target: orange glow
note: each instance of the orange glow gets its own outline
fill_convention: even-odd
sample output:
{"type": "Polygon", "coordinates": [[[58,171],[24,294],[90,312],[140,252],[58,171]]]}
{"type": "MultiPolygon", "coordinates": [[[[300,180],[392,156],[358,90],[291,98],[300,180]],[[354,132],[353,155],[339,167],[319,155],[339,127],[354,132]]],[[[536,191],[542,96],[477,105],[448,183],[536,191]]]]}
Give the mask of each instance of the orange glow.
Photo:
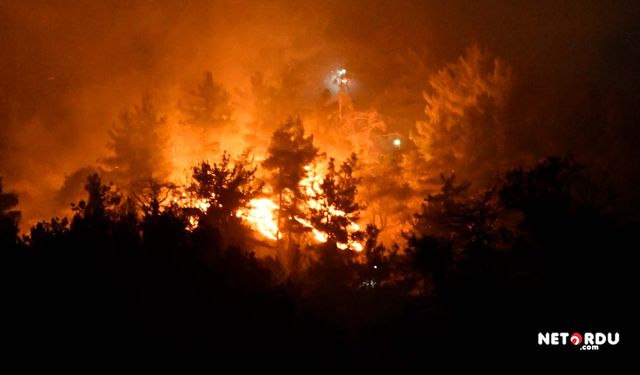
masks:
{"type": "Polygon", "coordinates": [[[277,204],[266,198],[262,198],[258,199],[254,199],[250,201],[247,209],[242,209],[237,211],[236,216],[239,217],[248,222],[251,227],[269,239],[276,240],[281,237],[277,224],[277,212],[279,208],[277,204]]]}
{"type": "MultiPolygon", "coordinates": [[[[275,241],[282,238],[277,223],[279,205],[268,198],[257,198],[249,201],[246,208],[239,209],[236,213],[236,217],[241,218],[255,231],[259,233],[267,239],[275,241]]],[[[311,165],[305,167],[308,176],[301,180],[300,185],[309,198],[306,204],[308,209],[318,209],[323,207],[319,199],[323,193],[321,187],[323,180],[311,165]]],[[[172,201],[180,207],[196,209],[205,214],[211,204],[205,198],[194,198],[183,192],[172,201]]],[[[319,243],[325,243],[330,239],[328,234],[314,227],[310,221],[296,216],[295,220],[306,228],[310,230],[313,240],[319,243]]],[[[342,250],[350,249],[358,252],[363,250],[363,245],[355,240],[348,243],[336,243],[337,247],[342,250]]],[[[360,226],[356,223],[350,223],[346,230],[351,234],[360,230],[360,226]]],[[[198,226],[198,216],[189,216],[189,227],[192,229],[198,226]]],[[[329,207],[330,214],[334,216],[345,216],[344,211],[329,207]]]]}
{"type": "MultiPolygon", "coordinates": [[[[235,215],[243,220],[254,230],[266,238],[275,241],[282,237],[277,224],[277,217],[279,208],[278,204],[267,198],[258,198],[250,200],[247,207],[237,211],[235,215]]],[[[312,166],[306,166],[307,176],[300,182],[300,186],[304,188],[305,193],[310,197],[306,203],[308,208],[317,209],[321,207],[321,203],[318,199],[322,193],[321,185],[323,180],[312,166]]],[[[313,240],[319,243],[325,243],[330,239],[328,234],[314,227],[310,221],[296,216],[295,220],[306,228],[310,230],[313,240]]],[[[209,206],[207,202],[203,200],[195,200],[189,201],[183,193],[182,200],[178,201],[181,206],[197,208],[204,212],[209,206]]],[[[347,243],[336,243],[337,247],[342,250],[350,249],[357,252],[362,251],[364,247],[361,243],[354,241],[347,243]]],[[[335,216],[344,216],[345,212],[329,206],[329,212],[335,216]]],[[[347,229],[350,234],[360,230],[360,226],[356,223],[351,223],[347,229]]]]}

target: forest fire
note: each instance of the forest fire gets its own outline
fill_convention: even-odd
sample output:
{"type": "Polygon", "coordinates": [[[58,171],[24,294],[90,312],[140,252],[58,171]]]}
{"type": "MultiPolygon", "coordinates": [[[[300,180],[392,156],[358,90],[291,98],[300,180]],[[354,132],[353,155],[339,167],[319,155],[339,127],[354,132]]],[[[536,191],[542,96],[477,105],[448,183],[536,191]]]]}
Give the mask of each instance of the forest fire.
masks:
{"type": "MultiPolygon", "coordinates": [[[[270,240],[276,241],[282,238],[282,232],[278,225],[278,218],[280,207],[271,199],[263,197],[251,199],[246,206],[235,211],[235,216],[242,219],[255,231],[270,240]]],[[[306,202],[306,209],[321,210],[324,204],[320,200],[323,192],[322,187],[323,180],[310,164],[304,167],[307,176],[301,180],[299,184],[308,198],[306,202]]],[[[172,201],[182,208],[196,209],[205,215],[211,205],[206,198],[190,198],[186,193],[182,193],[179,197],[172,201]]],[[[326,243],[330,237],[327,233],[314,227],[310,220],[297,216],[293,219],[310,233],[313,240],[319,243],[326,243]]],[[[348,241],[346,242],[337,242],[336,247],[341,250],[349,249],[358,252],[363,250],[363,245],[357,241],[348,241]]],[[[346,212],[327,205],[326,209],[329,215],[342,217],[346,216],[346,212]]],[[[349,234],[355,233],[361,230],[359,225],[355,222],[349,222],[347,229],[349,234]]],[[[189,227],[194,228],[198,226],[198,217],[194,215],[189,215],[189,227]]]]}
{"type": "Polygon", "coordinates": [[[281,237],[277,223],[278,205],[267,198],[261,198],[259,199],[254,199],[250,201],[247,208],[238,210],[236,216],[241,218],[247,222],[252,228],[260,233],[267,238],[272,240],[276,240],[281,237]]]}
{"type": "Polygon", "coordinates": [[[1,0],[0,7],[0,255],[3,351],[21,365],[39,362],[99,365],[138,362],[145,370],[169,359],[184,367],[195,362],[208,372],[255,365],[260,372],[328,372],[351,368],[363,373],[437,372],[437,358],[537,356],[543,352],[597,351],[602,354],[631,348],[630,329],[637,323],[633,294],[638,273],[632,249],[640,229],[640,63],[640,1],[509,1],[437,0],[371,1],[105,0],[99,1],[1,0]],[[616,342],[591,345],[588,332],[616,332],[616,342]],[[573,333],[578,338],[556,346],[553,336],[573,333]]]}
{"type": "MultiPolygon", "coordinates": [[[[277,226],[278,205],[272,201],[266,198],[255,199],[250,201],[247,209],[241,209],[237,211],[236,216],[241,218],[245,221],[256,231],[270,240],[279,240],[282,236],[277,226]]],[[[314,228],[311,222],[302,218],[296,217],[295,220],[311,232],[313,239],[319,243],[324,243],[328,241],[329,237],[326,233],[314,228]]],[[[359,252],[364,249],[363,245],[355,240],[348,243],[336,243],[337,248],[341,250],[350,249],[359,252]]],[[[360,226],[356,223],[351,223],[349,227],[349,232],[355,232],[360,230],[360,226]]],[[[311,204],[311,200],[307,203],[311,204]]]]}

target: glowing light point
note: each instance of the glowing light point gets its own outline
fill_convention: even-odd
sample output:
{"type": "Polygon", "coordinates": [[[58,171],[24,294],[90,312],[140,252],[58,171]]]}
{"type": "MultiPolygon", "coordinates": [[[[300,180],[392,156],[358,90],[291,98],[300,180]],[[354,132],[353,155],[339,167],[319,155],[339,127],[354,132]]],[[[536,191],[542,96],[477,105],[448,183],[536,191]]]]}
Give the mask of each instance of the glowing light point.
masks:
{"type": "Polygon", "coordinates": [[[340,90],[347,90],[350,82],[350,78],[347,75],[347,70],[343,68],[340,68],[335,71],[331,80],[333,84],[337,86],[340,90]]]}
{"type": "Polygon", "coordinates": [[[396,147],[400,147],[401,145],[401,139],[397,138],[393,140],[393,145],[396,147]]]}

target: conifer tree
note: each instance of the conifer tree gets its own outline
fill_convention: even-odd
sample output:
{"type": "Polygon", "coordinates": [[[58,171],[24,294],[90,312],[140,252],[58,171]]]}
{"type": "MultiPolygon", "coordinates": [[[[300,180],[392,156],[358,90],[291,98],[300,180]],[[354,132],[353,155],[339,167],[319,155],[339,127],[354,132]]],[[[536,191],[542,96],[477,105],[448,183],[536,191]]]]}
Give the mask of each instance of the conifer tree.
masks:
{"type": "Polygon", "coordinates": [[[278,227],[280,231],[286,233],[303,231],[303,227],[295,218],[303,214],[303,203],[306,199],[306,192],[299,186],[300,182],[308,173],[305,167],[312,163],[318,155],[318,148],[314,147],[312,135],[306,136],[303,124],[300,119],[289,119],[284,123],[273,133],[268,150],[268,157],[262,164],[265,169],[272,171],[272,185],[278,197],[278,227]]]}

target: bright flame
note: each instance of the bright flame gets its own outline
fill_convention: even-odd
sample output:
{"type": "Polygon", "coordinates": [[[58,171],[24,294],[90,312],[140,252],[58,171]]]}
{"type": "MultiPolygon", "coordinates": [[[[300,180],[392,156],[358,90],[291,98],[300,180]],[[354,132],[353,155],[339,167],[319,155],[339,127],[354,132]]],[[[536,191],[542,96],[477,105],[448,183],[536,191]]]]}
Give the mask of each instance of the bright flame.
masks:
{"type": "Polygon", "coordinates": [[[254,199],[249,202],[247,209],[241,209],[237,211],[236,216],[241,218],[246,221],[256,230],[271,240],[276,240],[280,237],[276,217],[277,217],[278,205],[266,198],[261,198],[259,199],[254,199]]]}
{"type": "MultiPolygon", "coordinates": [[[[185,208],[192,208],[197,209],[204,213],[207,211],[210,206],[210,204],[206,199],[202,198],[196,198],[188,196],[184,191],[181,195],[173,198],[173,202],[179,206],[185,208]]],[[[199,221],[197,216],[188,216],[189,225],[189,229],[195,229],[198,225],[199,221]]]]}
{"type": "Polygon", "coordinates": [[[400,147],[401,145],[401,140],[398,138],[397,138],[393,140],[393,145],[397,147],[400,147]]]}
{"type": "MultiPolygon", "coordinates": [[[[248,202],[247,207],[236,211],[236,216],[248,223],[251,228],[271,240],[278,240],[281,236],[278,226],[277,219],[279,205],[267,198],[257,198],[248,202]]],[[[300,185],[308,197],[307,206],[311,209],[319,209],[323,207],[322,203],[319,199],[322,194],[322,184],[323,180],[316,172],[312,166],[308,165],[304,168],[308,175],[300,181],[300,185]]],[[[185,192],[173,200],[182,207],[195,208],[205,213],[211,205],[206,199],[189,197],[185,192]]],[[[296,216],[295,220],[311,231],[313,239],[319,243],[325,243],[330,239],[328,234],[314,227],[310,221],[296,216]]],[[[337,247],[342,250],[350,249],[359,252],[365,249],[361,243],[353,241],[346,243],[336,243],[337,247]]],[[[329,213],[334,216],[346,216],[345,212],[334,207],[328,207],[329,213]]],[[[360,226],[356,223],[350,223],[346,230],[351,234],[360,230],[360,226]]],[[[189,216],[190,229],[198,226],[198,216],[189,216]]]]}
{"type": "Polygon", "coordinates": [[[296,217],[295,220],[301,224],[306,228],[311,229],[311,231],[316,241],[322,243],[326,242],[328,239],[328,234],[317,229],[313,227],[313,226],[310,221],[300,218],[296,217]]]}
{"type": "MultiPolygon", "coordinates": [[[[271,240],[277,240],[280,236],[277,223],[277,213],[279,206],[268,198],[255,199],[250,201],[248,209],[242,209],[237,212],[237,216],[249,223],[252,228],[271,240]]],[[[322,191],[321,187],[323,180],[316,172],[312,166],[305,166],[306,177],[300,181],[300,185],[308,197],[307,206],[311,209],[320,209],[323,205],[318,199],[321,195],[322,191]]],[[[313,239],[319,243],[323,243],[327,242],[329,238],[328,234],[314,227],[310,221],[296,216],[295,220],[306,228],[310,229],[313,239]]],[[[363,245],[353,240],[348,243],[337,243],[337,248],[344,250],[349,249],[360,252],[364,249],[363,245]]],[[[328,208],[331,215],[338,216],[345,216],[346,213],[333,207],[328,208]]],[[[350,234],[360,230],[360,226],[356,223],[351,223],[347,229],[350,234]]]]}
{"type": "MultiPolygon", "coordinates": [[[[309,198],[307,202],[307,206],[312,209],[319,209],[323,207],[322,203],[318,198],[322,196],[322,187],[323,180],[314,169],[311,165],[305,165],[306,177],[301,180],[300,186],[303,187],[306,194],[309,198]]],[[[311,229],[315,239],[319,242],[323,243],[327,241],[329,237],[328,234],[321,231],[313,227],[311,223],[306,220],[296,218],[297,221],[301,223],[306,227],[311,229]]],[[[360,243],[350,240],[348,244],[342,243],[337,243],[336,246],[342,250],[350,249],[358,252],[363,250],[364,248],[360,243]]],[[[332,216],[346,216],[345,212],[330,205],[327,209],[332,216]]],[[[361,227],[356,223],[350,223],[347,230],[350,234],[359,231],[361,227]]],[[[346,74],[346,70],[342,69],[342,74],[346,74]]]]}

